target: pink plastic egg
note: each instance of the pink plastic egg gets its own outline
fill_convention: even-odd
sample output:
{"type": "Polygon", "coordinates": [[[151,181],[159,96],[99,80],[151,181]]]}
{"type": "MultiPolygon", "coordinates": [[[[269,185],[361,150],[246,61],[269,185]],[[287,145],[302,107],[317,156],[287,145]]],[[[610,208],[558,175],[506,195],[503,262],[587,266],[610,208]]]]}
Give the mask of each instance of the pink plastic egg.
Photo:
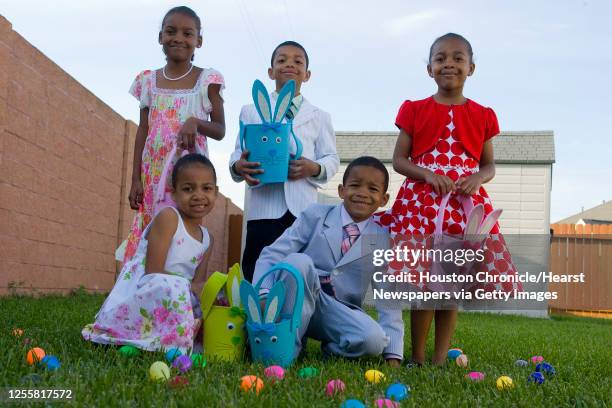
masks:
{"type": "Polygon", "coordinates": [[[278,380],[282,380],[284,377],[285,373],[284,369],[280,366],[276,365],[274,365],[265,368],[264,373],[265,377],[266,377],[271,380],[272,384],[273,383],[278,380]]]}
{"type": "Polygon", "coordinates": [[[326,386],[326,394],[331,397],[335,394],[338,394],[344,392],[346,388],[345,384],[342,380],[338,379],[333,379],[328,382],[326,386]]]}
{"type": "Polygon", "coordinates": [[[389,399],[377,399],[375,402],[375,406],[379,408],[399,408],[400,404],[399,403],[389,399]]]}
{"type": "Polygon", "coordinates": [[[531,357],[531,362],[534,364],[538,364],[544,361],[544,357],[542,356],[535,356],[531,357]]]}
{"type": "Polygon", "coordinates": [[[478,372],[474,371],[465,375],[465,378],[472,381],[477,382],[483,381],[485,377],[485,374],[481,372],[478,372]]]}

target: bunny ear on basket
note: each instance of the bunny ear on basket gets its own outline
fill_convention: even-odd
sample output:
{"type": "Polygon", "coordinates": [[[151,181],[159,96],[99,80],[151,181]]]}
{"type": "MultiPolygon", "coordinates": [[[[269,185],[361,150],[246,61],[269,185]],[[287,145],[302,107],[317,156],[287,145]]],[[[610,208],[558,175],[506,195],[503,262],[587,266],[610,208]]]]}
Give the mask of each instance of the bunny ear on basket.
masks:
{"type": "Polygon", "coordinates": [[[235,263],[228,271],[227,280],[227,289],[226,293],[229,301],[230,306],[241,307],[240,292],[240,282],[242,279],[240,265],[239,263],[235,263]]]}
{"type": "Polygon", "coordinates": [[[289,80],[283,87],[279,93],[277,101],[275,108],[274,118],[274,122],[278,123],[282,122],[282,121],[290,107],[292,101],[294,96],[295,90],[295,81],[289,80]]]}
{"type": "Polygon", "coordinates": [[[493,228],[496,224],[503,210],[502,209],[498,209],[491,212],[485,219],[480,226],[478,230],[478,235],[488,235],[493,228]]]}
{"type": "Polygon", "coordinates": [[[258,299],[259,299],[252,285],[246,281],[243,280],[240,285],[240,296],[243,304],[244,304],[248,319],[253,322],[258,324],[262,324],[262,318],[259,306],[258,299]]]}
{"type": "Polygon", "coordinates": [[[263,313],[265,323],[274,323],[278,317],[283,306],[285,299],[285,294],[286,292],[284,282],[279,281],[274,284],[268,295],[268,298],[266,303],[265,310],[264,315],[263,313]]]}
{"type": "Polygon", "coordinates": [[[252,94],[256,109],[263,123],[272,123],[271,106],[269,96],[265,87],[261,81],[257,80],[253,83],[252,94]]]}

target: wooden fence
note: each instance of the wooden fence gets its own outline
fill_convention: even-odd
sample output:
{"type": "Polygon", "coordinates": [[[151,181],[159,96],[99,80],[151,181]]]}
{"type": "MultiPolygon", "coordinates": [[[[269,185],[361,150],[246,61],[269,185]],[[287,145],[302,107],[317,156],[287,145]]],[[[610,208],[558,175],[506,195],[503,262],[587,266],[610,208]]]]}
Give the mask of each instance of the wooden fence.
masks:
{"type": "Polygon", "coordinates": [[[558,292],[558,299],[549,301],[550,308],[557,311],[596,316],[612,314],[612,226],[606,225],[589,225],[553,224],[552,229],[550,268],[555,275],[573,275],[584,273],[584,283],[551,283],[548,290],[558,292]]]}

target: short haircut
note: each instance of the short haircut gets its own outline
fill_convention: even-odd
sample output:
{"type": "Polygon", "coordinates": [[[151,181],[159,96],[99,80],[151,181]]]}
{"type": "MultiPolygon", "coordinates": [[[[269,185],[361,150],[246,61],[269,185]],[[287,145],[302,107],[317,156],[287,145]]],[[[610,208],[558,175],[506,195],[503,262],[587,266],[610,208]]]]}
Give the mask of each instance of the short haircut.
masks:
{"type": "Polygon", "coordinates": [[[217,181],[217,177],[215,169],[211,161],[206,157],[200,154],[192,153],[193,154],[188,154],[180,158],[175,164],[172,173],[172,186],[176,188],[177,179],[180,171],[190,166],[198,164],[210,169],[212,171],[215,183],[215,185],[217,181]]]}
{"type": "Polygon", "coordinates": [[[366,166],[374,168],[382,172],[384,176],[384,193],[386,193],[388,189],[389,185],[389,173],[387,169],[383,163],[378,159],[374,157],[370,156],[361,156],[351,161],[347,167],[343,175],[343,185],[345,185],[347,181],[349,175],[351,171],[354,167],[361,166],[366,166]]]}
{"type": "Polygon", "coordinates": [[[186,6],[179,6],[171,9],[166,13],[162,21],[162,31],[167,18],[171,15],[176,13],[185,15],[194,19],[195,21],[198,32],[198,35],[200,35],[201,27],[201,21],[199,17],[195,12],[195,11],[190,8],[186,6]]]}
{"type": "Polygon", "coordinates": [[[306,63],[306,69],[308,69],[309,63],[309,59],[308,54],[304,47],[300,44],[294,41],[285,41],[277,46],[274,50],[271,57],[271,66],[273,66],[274,60],[277,52],[280,47],[287,46],[292,46],[300,49],[304,52],[306,63]]]}
{"type": "Polygon", "coordinates": [[[430,48],[428,61],[431,63],[432,54],[434,46],[438,43],[447,39],[454,39],[462,41],[466,44],[471,64],[473,61],[473,52],[472,47],[470,43],[466,38],[461,35],[454,33],[448,33],[441,36],[436,39],[432,44],[430,48]]]}

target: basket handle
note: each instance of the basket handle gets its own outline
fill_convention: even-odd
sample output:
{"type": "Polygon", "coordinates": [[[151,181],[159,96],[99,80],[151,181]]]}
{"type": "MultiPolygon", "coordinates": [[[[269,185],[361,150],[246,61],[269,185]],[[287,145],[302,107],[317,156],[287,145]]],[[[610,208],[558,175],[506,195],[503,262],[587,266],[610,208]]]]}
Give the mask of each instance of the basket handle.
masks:
{"type": "Polygon", "coordinates": [[[293,310],[291,320],[291,330],[294,331],[301,325],[301,314],[304,298],[304,282],[301,273],[293,266],[287,263],[279,263],[275,265],[263,275],[255,285],[255,293],[259,293],[260,287],[263,282],[265,277],[274,272],[282,270],[289,272],[293,277],[297,285],[296,289],[295,302],[293,306],[293,310]]]}
{"type": "Polygon", "coordinates": [[[218,272],[214,272],[208,279],[205,284],[200,295],[201,301],[202,316],[204,320],[209,313],[216,299],[218,294],[223,287],[225,287],[228,275],[218,272]]]}

